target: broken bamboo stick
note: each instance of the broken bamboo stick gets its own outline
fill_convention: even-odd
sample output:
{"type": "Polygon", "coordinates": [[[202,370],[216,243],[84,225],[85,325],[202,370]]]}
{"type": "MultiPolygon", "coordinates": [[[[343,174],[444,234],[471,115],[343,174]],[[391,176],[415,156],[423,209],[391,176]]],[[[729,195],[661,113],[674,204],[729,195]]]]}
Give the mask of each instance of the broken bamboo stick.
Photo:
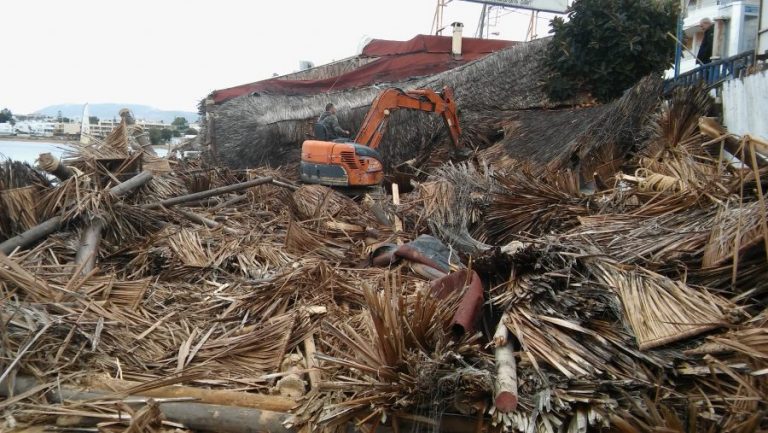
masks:
{"type": "Polygon", "coordinates": [[[506,345],[508,342],[508,338],[509,332],[506,324],[509,319],[510,313],[506,312],[501,318],[494,334],[493,341],[494,347],[498,347],[506,345]]]}
{"type": "Polygon", "coordinates": [[[118,198],[149,182],[153,177],[153,172],[145,170],[129,179],[113,187],[109,191],[113,197],[118,198]]]}
{"type": "Polygon", "coordinates": [[[39,168],[53,175],[62,181],[72,177],[75,173],[73,169],[65,165],[55,156],[48,152],[39,154],[38,159],[38,164],[39,168]]]}
{"type": "Polygon", "coordinates": [[[227,233],[238,235],[242,234],[242,233],[232,228],[192,212],[187,211],[179,209],[177,209],[177,212],[182,215],[189,220],[199,224],[204,225],[209,228],[214,229],[220,227],[227,233]]]}
{"type": "MultiPolygon", "coordinates": [[[[92,222],[82,234],[75,259],[75,269],[80,269],[80,275],[87,275],[95,268],[97,255],[103,229],[105,223],[101,220],[97,220],[92,222]]],[[[144,185],[154,177],[151,171],[142,171],[141,173],[113,187],[109,190],[109,194],[115,198],[119,198],[127,194],[144,185]]]]}
{"type": "Polygon", "coordinates": [[[55,216],[29,229],[24,232],[1,243],[0,244],[0,249],[4,254],[8,255],[17,249],[24,249],[30,246],[39,240],[58,230],[64,222],[61,216],[55,216]]]}
{"type": "MultiPolygon", "coordinates": [[[[395,206],[399,206],[401,202],[400,201],[399,187],[397,183],[392,183],[392,201],[395,206]]],[[[394,217],[394,228],[396,233],[403,232],[403,224],[401,219],[396,215],[394,217]]]]}
{"type": "Polygon", "coordinates": [[[161,207],[167,207],[179,204],[202,199],[226,193],[238,191],[267,183],[273,182],[273,177],[262,177],[250,181],[234,184],[195,193],[176,197],[153,203],[143,205],[142,208],[147,209],[153,209],[161,207]]]}
{"type": "MultiPolygon", "coordinates": [[[[197,387],[173,385],[144,390],[138,392],[143,396],[158,398],[178,398],[189,397],[194,398],[203,403],[259,409],[280,412],[286,412],[296,407],[297,403],[292,399],[274,395],[268,395],[239,391],[202,389],[197,387]]],[[[88,386],[97,391],[109,391],[122,394],[129,393],[131,389],[143,385],[139,382],[122,380],[105,377],[99,377],[88,382],[88,386]]]]}
{"type": "Polygon", "coordinates": [[[508,330],[502,318],[498,325],[494,337],[494,341],[504,341],[505,344],[496,346],[495,351],[496,374],[494,403],[497,409],[503,413],[507,413],[515,411],[518,403],[518,385],[516,369],[516,362],[513,349],[508,337],[508,330]]]}
{"type": "Polygon", "coordinates": [[[316,347],[313,334],[309,334],[304,340],[304,344],[306,360],[306,365],[309,370],[308,376],[311,389],[317,389],[321,381],[320,372],[316,369],[318,368],[317,361],[315,357],[316,351],[316,347]]]}
{"type": "Polygon", "coordinates": [[[234,197],[230,199],[220,203],[212,207],[211,210],[215,210],[232,206],[239,203],[248,200],[248,194],[242,194],[234,197]]]}
{"type": "Polygon", "coordinates": [[[94,269],[102,232],[104,225],[103,221],[98,220],[91,223],[81,235],[80,242],[75,258],[75,268],[80,270],[80,275],[86,275],[94,269]]]}

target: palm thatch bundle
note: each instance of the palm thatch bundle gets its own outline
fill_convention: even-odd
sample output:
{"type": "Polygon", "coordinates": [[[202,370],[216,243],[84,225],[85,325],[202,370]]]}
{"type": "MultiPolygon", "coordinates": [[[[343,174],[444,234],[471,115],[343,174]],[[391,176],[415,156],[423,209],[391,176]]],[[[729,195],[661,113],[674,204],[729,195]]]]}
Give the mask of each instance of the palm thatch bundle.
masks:
{"type": "Polygon", "coordinates": [[[50,181],[41,173],[32,168],[29,164],[11,160],[5,160],[0,163],[0,240],[6,239],[18,234],[36,225],[43,214],[38,209],[38,196],[41,192],[50,187],[50,181]]]}
{"type": "Polygon", "coordinates": [[[306,185],[301,187],[293,193],[293,199],[296,205],[298,215],[301,219],[310,221],[327,220],[339,220],[346,223],[360,225],[364,228],[373,224],[375,218],[366,210],[357,205],[352,199],[330,188],[320,185],[306,185]]]}
{"type": "Polygon", "coordinates": [[[564,231],[578,224],[578,217],[589,214],[589,199],[580,193],[578,175],[568,170],[558,173],[551,173],[542,177],[534,175],[529,166],[523,166],[506,174],[497,175],[497,189],[493,194],[483,222],[485,238],[493,244],[507,244],[523,235],[540,236],[548,233],[564,231]]]}

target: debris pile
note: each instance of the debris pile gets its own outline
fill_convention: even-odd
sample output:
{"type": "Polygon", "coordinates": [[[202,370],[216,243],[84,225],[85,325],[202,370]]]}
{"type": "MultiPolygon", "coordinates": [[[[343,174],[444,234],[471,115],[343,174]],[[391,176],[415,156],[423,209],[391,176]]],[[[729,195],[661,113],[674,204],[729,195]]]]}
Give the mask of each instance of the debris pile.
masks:
{"type": "Polygon", "coordinates": [[[508,151],[515,127],[489,148],[508,156],[437,167],[409,193],[386,198],[373,193],[357,200],[322,186],[297,184],[281,169],[195,168],[147,154],[125,130],[102,142],[73,148],[70,156],[45,166],[60,179],[53,184],[32,168],[5,162],[0,171],[0,300],[0,405],[6,429],[31,423],[114,431],[158,431],[171,428],[235,432],[346,430],[350,424],[364,431],[411,429],[415,431],[585,431],[605,427],[630,432],[671,431],[754,431],[766,428],[768,359],[768,220],[763,192],[768,143],[727,134],[707,115],[711,102],[704,90],[680,90],[668,101],[662,101],[658,83],[648,79],[613,105],[591,108],[603,113],[587,127],[574,130],[567,144],[557,139],[544,163],[508,151]],[[14,191],[20,188],[34,189],[34,195],[14,191]]]}

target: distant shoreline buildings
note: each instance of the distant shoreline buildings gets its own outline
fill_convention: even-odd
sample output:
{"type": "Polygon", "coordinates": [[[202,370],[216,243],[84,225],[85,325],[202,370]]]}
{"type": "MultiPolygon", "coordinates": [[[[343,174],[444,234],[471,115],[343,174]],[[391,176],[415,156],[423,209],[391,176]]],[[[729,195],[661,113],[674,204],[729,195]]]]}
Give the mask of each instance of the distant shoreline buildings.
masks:
{"type": "MultiPolygon", "coordinates": [[[[66,121],[46,116],[26,115],[14,116],[15,123],[0,123],[0,136],[61,137],[65,137],[74,139],[79,137],[81,129],[81,119],[74,119],[66,121]]],[[[90,123],[90,135],[97,138],[104,138],[121,123],[117,119],[99,119],[97,123],[90,123]]],[[[154,129],[172,129],[173,125],[160,121],[137,120],[136,124],[147,130],[154,129]]],[[[200,129],[196,123],[190,123],[189,128],[200,129]]]]}

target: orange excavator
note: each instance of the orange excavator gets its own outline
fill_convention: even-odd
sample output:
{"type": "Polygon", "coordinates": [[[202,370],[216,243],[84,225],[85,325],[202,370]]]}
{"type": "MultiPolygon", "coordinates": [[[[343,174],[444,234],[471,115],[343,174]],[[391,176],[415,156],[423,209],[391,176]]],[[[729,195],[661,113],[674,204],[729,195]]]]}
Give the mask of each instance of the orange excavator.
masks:
{"type": "MultiPolygon", "coordinates": [[[[421,89],[406,91],[394,88],[385,89],[373,102],[364,120],[358,133],[352,142],[347,139],[340,139],[329,141],[318,139],[304,141],[302,146],[301,163],[301,180],[308,183],[317,183],[332,186],[361,187],[380,185],[384,178],[382,158],[376,150],[384,134],[387,122],[391,113],[401,108],[432,112],[441,115],[448,130],[455,151],[466,154],[466,150],[459,144],[460,130],[452,88],[445,87],[439,93],[429,89],[421,89]]],[[[324,138],[324,127],[319,123],[315,125],[315,138],[324,138]]]]}

